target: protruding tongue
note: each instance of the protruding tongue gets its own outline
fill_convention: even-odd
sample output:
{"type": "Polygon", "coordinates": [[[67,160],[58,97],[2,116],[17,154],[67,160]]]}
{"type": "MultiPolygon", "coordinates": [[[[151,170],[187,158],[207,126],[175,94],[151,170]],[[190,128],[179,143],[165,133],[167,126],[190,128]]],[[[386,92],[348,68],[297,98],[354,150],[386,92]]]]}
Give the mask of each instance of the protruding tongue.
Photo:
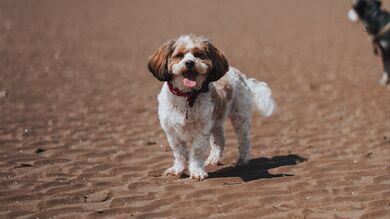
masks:
{"type": "Polygon", "coordinates": [[[197,74],[192,72],[188,72],[184,74],[183,84],[187,87],[191,88],[196,86],[197,82],[196,84],[196,76],[197,74]]]}
{"type": "Polygon", "coordinates": [[[184,78],[183,81],[184,85],[190,88],[194,87],[195,85],[196,87],[196,81],[193,81],[186,78],[184,78]]]}

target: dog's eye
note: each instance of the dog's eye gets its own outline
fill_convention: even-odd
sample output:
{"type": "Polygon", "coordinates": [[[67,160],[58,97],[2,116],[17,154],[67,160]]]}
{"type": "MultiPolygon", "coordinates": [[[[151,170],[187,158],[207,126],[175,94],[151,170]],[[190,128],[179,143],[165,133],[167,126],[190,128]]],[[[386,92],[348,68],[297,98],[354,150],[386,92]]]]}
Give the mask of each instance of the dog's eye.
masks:
{"type": "Polygon", "coordinates": [[[200,52],[196,52],[194,55],[195,57],[201,59],[205,59],[206,58],[205,54],[204,54],[200,52]]]}
{"type": "Polygon", "coordinates": [[[178,58],[181,59],[185,56],[183,55],[185,54],[179,53],[175,55],[174,58],[178,58]]]}

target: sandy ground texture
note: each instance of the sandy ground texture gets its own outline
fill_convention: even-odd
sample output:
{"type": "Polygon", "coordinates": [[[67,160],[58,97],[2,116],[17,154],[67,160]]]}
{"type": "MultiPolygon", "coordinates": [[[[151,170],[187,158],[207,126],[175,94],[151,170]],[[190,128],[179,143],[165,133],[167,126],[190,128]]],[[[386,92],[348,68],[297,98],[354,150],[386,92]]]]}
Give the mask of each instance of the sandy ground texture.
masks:
{"type": "Polygon", "coordinates": [[[0,218],[206,218],[390,218],[390,93],[385,87],[377,85],[382,73],[380,58],[373,56],[372,47],[361,25],[350,23],[345,16],[351,1],[330,0],[214,1],[154,1],[150,0],[124,1],[0,1],[0,218]],[[250,137],[252,158],[249,166],[238,169],[232,165],[237,155],[235,137],[230,122],[226,123],[227,146],[221,166],[207,168],[210,177],[202,182],[161,176],[162,172],[171,165],[172,155],[158,121],[156,97],[162,84],[148,73],[146,66],[148,56],[166,40],[189,32],[208,36],[226,55],[231,63],[248,75],[267,82],[273,90],[279,108],[272,117],[265,119],[255,114],[250,137]]]}

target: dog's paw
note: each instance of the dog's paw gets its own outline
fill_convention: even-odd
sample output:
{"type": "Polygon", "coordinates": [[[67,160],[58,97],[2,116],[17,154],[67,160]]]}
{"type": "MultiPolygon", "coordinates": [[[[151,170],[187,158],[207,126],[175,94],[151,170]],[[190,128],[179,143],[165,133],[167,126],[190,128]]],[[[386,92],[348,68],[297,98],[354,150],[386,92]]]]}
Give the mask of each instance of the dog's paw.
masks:
{"type": "Polygon", "coordinates": [[[206,161],[205,162],[205,166],[216,166],[220,163],[219,161],[221,157],[217,155],[210,154],[206,161]]]}
{"type": "Polygon", "coordinates": [[[243,166],[248,164],[249,163],[249,159],[245,159],[241,158],[239,159],[238,159],[235,165],[238,166],[243,166]]]}
{"type": "Polygon", "coordinates": [[[180,168],[176,166],[173,166],[169,168],[164,171],[163,175],[168,176],[176,176],[176,177],[180,178],[183,173],[184,169],[185,168],[180,168]]]}
{"type": "Polygon", "coordinates": [[[207,179],[208,175],[204,169],[205,168],[195,168],[197,169],[192,169],[190,172],[190,179],[195,179],[201,181],[203,181],[206,177],[207,179]]]}
{"type": "Polygon", "coordinates": [[[382,77],[379,82],[381,85],[386,85],[390,84],[390,79],[388,74],[387,73],[383,73],[382,77]]]}

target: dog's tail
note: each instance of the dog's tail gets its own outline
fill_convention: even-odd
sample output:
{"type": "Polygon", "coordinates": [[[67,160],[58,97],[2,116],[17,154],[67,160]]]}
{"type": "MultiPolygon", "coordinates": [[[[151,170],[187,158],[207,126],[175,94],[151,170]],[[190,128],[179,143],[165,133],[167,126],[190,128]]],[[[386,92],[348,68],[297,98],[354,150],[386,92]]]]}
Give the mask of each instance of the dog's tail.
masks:
{"type": "Polygon", "coordinates": [[[249,88],[252,95],[252,103],[261,114],[262,115],[266,117],[270,116],[275,110],[276,108],[276,104],[272,96],[272,94],[271,90],[265,82],[261,82],[253,78],[248,78],[245,80],[249,88]]]}

